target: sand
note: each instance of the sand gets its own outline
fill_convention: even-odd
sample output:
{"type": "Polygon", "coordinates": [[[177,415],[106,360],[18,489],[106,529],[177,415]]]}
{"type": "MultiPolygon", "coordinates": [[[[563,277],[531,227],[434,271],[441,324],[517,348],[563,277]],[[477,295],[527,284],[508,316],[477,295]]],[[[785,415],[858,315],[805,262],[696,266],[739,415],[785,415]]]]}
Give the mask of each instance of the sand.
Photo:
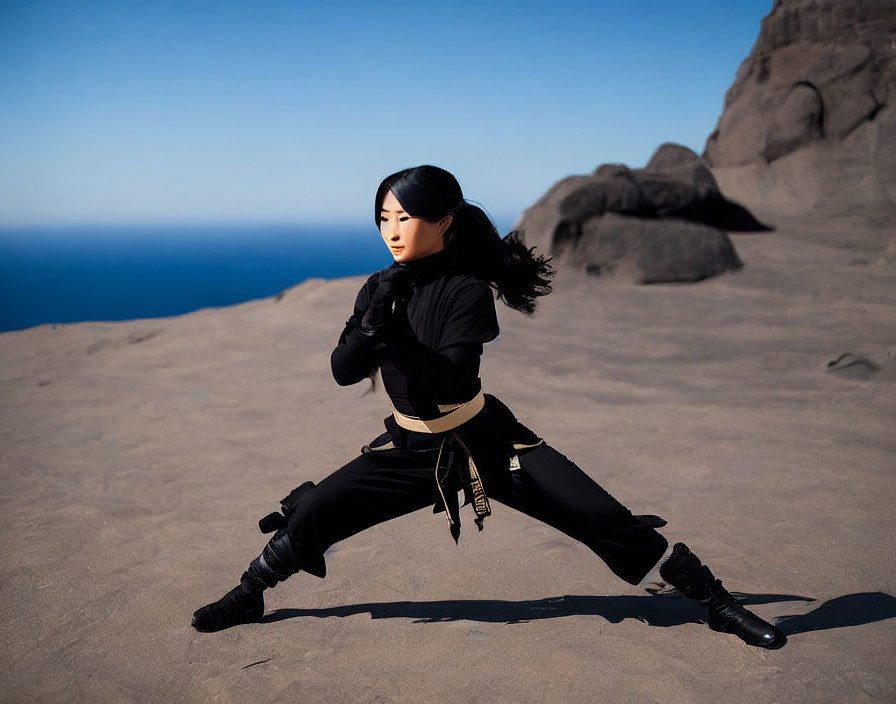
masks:
{"type": "Polygon", "coordinates": [[[636,512],[663,515],[670,539],[683,539],[763,617],[779,621],[791,640],[781,651],[756,650],[699,623],[700,611],[682,597],[652,597],[619,581],[582,545],[499,504],[478,536],[468,511],[459,547],[452,544],[442,517],[422,511],[354,536],[329,551],[327,580],[300,573],[268,593],[266,622],[200,635],[189,626],[192,610],[226,592],[265,542],[254,523],[297,483],[326,476],[380,431],[387,406],[382,392],[364,395],[364,384],[339,389],[329,376],[328,356],[362,279],[311,280],[275,298],[166,319],[46,326],[0,335],[0,459],[2,530],[0,649],[3,701],[318,702],[863,702],[896,700],[896,573],[894,569],[896,432],[896,249],[887,230],[862,221],[801,221],[779,222],[775,233],[732,236],[745,269],[698,284],[640,287],[565,271],[533,320],[501,306],[502,335],[487,347],[482,369],[485,388],[636,512]]]}

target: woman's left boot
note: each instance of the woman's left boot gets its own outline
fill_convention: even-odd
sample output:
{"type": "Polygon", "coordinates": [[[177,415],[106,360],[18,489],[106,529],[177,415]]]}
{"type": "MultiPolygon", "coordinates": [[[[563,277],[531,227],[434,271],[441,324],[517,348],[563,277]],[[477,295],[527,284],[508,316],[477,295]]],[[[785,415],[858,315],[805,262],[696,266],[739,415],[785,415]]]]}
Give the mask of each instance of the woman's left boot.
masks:
{"type": "Polygon", "coordinates": [[[735,599],[705,565],[682,543],[676,543],[671,555],[659,568],[660,576],[685,596],[696,600],[708,607],[708,625],[713,630],[733,634],[749,645],[770,649],[781,648],[786,642],[786,635],[776,626],[767,622],[738,604],[735,599]]]}
{"type": "Polygon", "coordinates": [[[198,609],[193,615],[191,625],[198,630],[204,632],[216,632],[236,625],[261,622],[264,614],[264,604],[263,591],[274,586],[299,570],[300,564],[294,553],[289,536],[285,529],[279,529],[271,539],[258,557],[254,559],[241,577],[240,584],[217,601],[198,609]]]}

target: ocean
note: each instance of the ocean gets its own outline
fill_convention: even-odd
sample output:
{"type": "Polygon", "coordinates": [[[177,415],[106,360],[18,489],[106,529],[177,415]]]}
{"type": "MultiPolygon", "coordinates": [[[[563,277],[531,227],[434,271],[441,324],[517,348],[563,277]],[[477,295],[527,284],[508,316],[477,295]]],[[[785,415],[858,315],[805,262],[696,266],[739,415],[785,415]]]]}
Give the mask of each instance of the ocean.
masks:
{"type": "Polygon", "coordinates": [[[273,295],[310,277],[329,278],[369,273],[387,266],[392,260],[373,224],[352,226],[272,225],[172,226],[0,228],[0,332],[26,328],[45,323],[65,323],[83,321],[108,321],[177,315],[205,307],[224,306],[273,295]]]}

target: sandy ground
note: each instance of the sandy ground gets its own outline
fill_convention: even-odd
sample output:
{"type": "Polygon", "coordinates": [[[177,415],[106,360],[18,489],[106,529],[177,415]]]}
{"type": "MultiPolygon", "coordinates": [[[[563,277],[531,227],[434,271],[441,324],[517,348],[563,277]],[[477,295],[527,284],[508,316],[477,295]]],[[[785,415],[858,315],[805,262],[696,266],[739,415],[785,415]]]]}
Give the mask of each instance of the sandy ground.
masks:
{"type": "Polygon", "coordinates": [[[697,285],[638,287],[564,272],[534,319],[501,309],[502,336],[485,350],[484,386],[635,511],[665,516],[667,537],[684,540],[763,617],[778,620],[791,639],[782,651],[757,650],[699,624],[700,612],[682,597],[652,597],[619,581],[582,545],[500,505],[478,536],[468,513],[459,548],[449,539],[443,518],[424,511],[370,530],[332,548],[325,581],[301,573],[267,594],[267,621],[207,636],[189,627],[191,611],[227,591],[265,541],[253,524],[296,484],[325,476],[380,431],[387,406],[382,393],[364,395],[364,385],[339,389],[329,376],[328,355],[362,280],[310,281],[275,298],[168,319],[48,326],[0,335],[0,510],[4,519],[0,568],[2,701],[389,702],[856,702],[896,700],[896,572],[894,568],[896,436],[896,265],[891,234],[860,223],[791,221],[770,234],[734,236],[745,269],[697,285]]]}

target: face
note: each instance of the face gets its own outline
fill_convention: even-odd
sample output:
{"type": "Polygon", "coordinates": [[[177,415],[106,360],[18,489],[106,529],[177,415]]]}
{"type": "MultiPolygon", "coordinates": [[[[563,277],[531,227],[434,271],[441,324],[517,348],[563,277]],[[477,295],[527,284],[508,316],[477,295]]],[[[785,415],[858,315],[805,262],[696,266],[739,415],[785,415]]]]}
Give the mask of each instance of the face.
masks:
{"type": "Polygon", "coordinates": [[[393,257],[396,262],[407,263],[431,255],[444,249],[443,233],[449,228],[452,217],[447,215],[436,223],[408,215],[390,190],[383,199],[380,215],[380,232],[393,257]]]}

